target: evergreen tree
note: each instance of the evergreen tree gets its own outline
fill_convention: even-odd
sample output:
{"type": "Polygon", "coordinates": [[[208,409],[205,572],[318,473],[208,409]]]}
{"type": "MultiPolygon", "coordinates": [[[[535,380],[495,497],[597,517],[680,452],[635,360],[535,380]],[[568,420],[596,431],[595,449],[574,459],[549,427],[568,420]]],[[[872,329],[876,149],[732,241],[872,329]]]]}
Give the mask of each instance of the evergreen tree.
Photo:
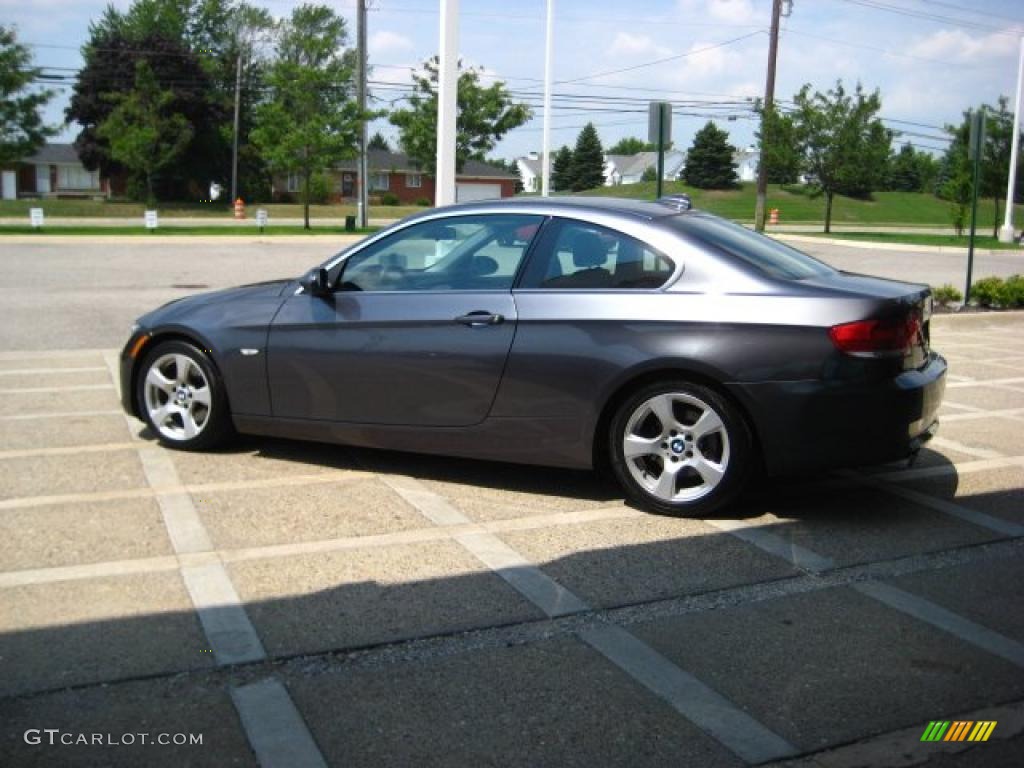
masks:
{"type": "Polygon", "coordinates": [[[368,141],[368,148],[376,150],[391,151],[391,148],[386,138],[378,131],[373,134],[373,135],[368,141]]]}
{"type": "Polygon", "coordinates": [[[695,136],[693,143],[687,154],[686,164],[682,176],[685,183],[694,187],[708,189],[727,189],[737,186],[738,178],[733,157],[737,149],[728,143],[728,132],[716,127],[713,122],[709,121],[695,136]]]}
{"type": "Polygon", "coordinates": [[[636,137],[627,137],[620,140],[606,151],[610,155],[622,155],[629,156],[634,155],[647,149],[647,143],[636,137]]]}
{"type": "Polygon", "coordinates": [[[917,158],[917,154],[909,142],[901,147],[900,151],[893,156],[889,162],[886,184],[886,190],[916,192],[922,189],[921,168],[917,158]]]}
{"type": "Polygon", "coordinates": [[[572,156],[571,173],[571,189],[576,192],[604,186],[604,152],[597,132],[593,123],[588,123],[579,134],[572,156]]]}
{"type": "Polygon", "coordinates": [[[555,191],[567,191],[572,189],[573,185],[573,154],[571,149],[564,145],[553,155],[550,181],[551,189],[555,191]]]}

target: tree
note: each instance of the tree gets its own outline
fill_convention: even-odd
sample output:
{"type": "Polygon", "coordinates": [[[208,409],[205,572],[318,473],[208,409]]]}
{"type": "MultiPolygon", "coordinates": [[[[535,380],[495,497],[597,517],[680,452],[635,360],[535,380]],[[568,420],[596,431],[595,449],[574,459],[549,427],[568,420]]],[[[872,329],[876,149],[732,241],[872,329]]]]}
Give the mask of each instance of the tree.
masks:
{"type": "Polygon", "coordinates": [[[294,9],[290,18],[280,22],[276,47],[277,58],[270,66],[267,77],[269,96],[256,110],[256,126],[252,132],[252,140],[262,151],[270,167],[277,172],[297,174],[301,180],[305,228],[309,230],[309,208],[312,180],[342,159],[355,156],[360,123],[365,117],[352,97],[354,90],[355,55],[353,49],[343,50],[347,39],[345,21],[327,6],[301,5],[294,9]]]}
{"type": "Polygon", "coordinates": [[[709,189],[725,189],[737,187],[738,182],[735,163],[733,159],[736,149],[728,143],[728,132],[715,126],[713,122],[709,121],[695,136],[692,145],[687,154],[686,164],[682,176],[684,182],[693,187],[709,189]]]}
{"type": "Polygon", "coordinates": [[[759,143],[760,162],[765,164],[768,183],[779,184],[794,184],[799,180],[801,157],[792,117],[779,111],[774,104],[771,110],[765,111],[759,102],[756,107],[761,116],[761,128],[754,133],[759,143]]]}
{"type": "MultiPolygon", "coordinates": [[[[514,102],[503,82],[497,81],[487,88],[480,85],[480,71],[474,67],[463,70],[460,62],[457,90],[456,147],[456,167],[460,171],[467,159],[484,160],[486,155],[507,132],[527,122],[533,114],[526,104],[514,102]]],[[[409,108],[393,111],[389,117],[390,122],[399,128],[401,147],[411,159],[431,173],[435,172],[438,89],[438,57],[433,57],[422,65],[426,74],[418,73],[413,74],[414,92],[408,99],[409,108]]]]}
{"type": "Polygon", "coordinates": [[[796,136],[802,151],[804,168],[818,192],[825,195],[826,203],[824,232],[830,232],[833,198],[836,193],[865,198],[882,185],[893,134],[876,117],[882,105],[878,91],[866,95],[859,83],[851,96],[839,80],[835,87],[824,94],[820,92],[810,93],[811,85],[805,85],[795,97],[796,109],[793,115],[796,136]]]}
{"type": "Polygon", "coordinates": [[[573,152],[568,146],[564,145],[552,156],[552,161],[550,181],[551,189],[555,191],[570,191],[573,187],[573,152]]]}
{"type": "Polygon", "coordinates": [[[592,122],[588,122],[578,136],[572,155],[570,188],[574,191],[581,191],[600,187],[604,185],[604,152],[596,129],[592,122]]]}
{"type": "Polygon", "coordinates": [[[373,135],[368,142],[368,149],[382,150],[390,152],[391,148],[386,138],[378,131],[373,134],[373,135]]]}
{"type": "Polygon", "coordinates": [[[134,88],[126,93],[110,97],[116,106],[107,119],[98,129],[98,136],[109,143],[112,158],[130,171],[145,178],[147,205],[155,204],[153,179],[155,174],[180,158],[193,136],[193,129],[184,116],[172,111],[175,98],[173,92],[161,89],[151,68],[144,60],[136,64],[134,88]]]}
{"type": "Polygon", "coordinates": [[[40,111],[54,94],[48,90],[30,90],[31,83],[38,77],[39,70],[31,67],[32,57],[27,47],[18,43],[14,30],[0,26],[0,166],[19,161],[35,152],[55,130],[43,123],[40,111]]]}
{"type": "Polygon", "coordinates": [[[647,148],[647,143],[636,137],[627,137],[620,140],[606,151],[611,155],[624,155],[628,156],[636,154],[643,151],[647,148]]]}
{"type": "Polygon", "coordinates": [[[913,192],[920,191],[922,186],[921,169],[916,153],[912,145],[908,142],[890,159],[885,186],[887,190],[913,192]]]}

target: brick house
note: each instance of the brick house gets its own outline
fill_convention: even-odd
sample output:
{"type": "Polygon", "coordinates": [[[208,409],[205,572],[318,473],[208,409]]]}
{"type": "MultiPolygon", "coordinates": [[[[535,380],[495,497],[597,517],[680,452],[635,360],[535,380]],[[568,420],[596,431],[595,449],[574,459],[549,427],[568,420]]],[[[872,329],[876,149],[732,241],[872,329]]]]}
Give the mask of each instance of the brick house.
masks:
{"type": "Polygon", "coordinates": [[[108,181],[100,177],[99,171],[89,171],[83,166],[73,145],[68,143],[46,143],[34,154],[17,163],[0,170],[0,185],[3,199],[74,197],[107,197],[110,193],[108,181]]]}
{"type": "MultiPolygon", "coordinates": [[[[393,194],[401,204],[412,205],[425,200],[432,206],[435,198],[435,179],[402,153],[371,149],[368,155],[369,197],[378,199],[387,194],[393,194]]],[[[514,196],[517,176],[482,161],[468,160],[456,178],[458,202],[514,196]]],[[[356,199],[358,187],[358,161],[354,158],[343,162],[327,173],[330,183],[329,201],[334,202],[350,201],[356,199]]],[[[272,193],[275,200],[285,201],[295,199],[301,190],[301,177],[297,174],[283,174],[274,176],[272,193]]]]}

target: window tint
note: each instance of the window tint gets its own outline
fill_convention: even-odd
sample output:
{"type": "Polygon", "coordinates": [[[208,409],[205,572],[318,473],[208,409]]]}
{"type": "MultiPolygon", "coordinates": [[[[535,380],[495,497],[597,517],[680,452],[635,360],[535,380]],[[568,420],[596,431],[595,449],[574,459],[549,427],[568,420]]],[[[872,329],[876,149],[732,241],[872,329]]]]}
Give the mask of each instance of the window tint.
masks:
{"type": "Polygon", "coordinates": [[[447,218],[415,224],[377,242],[350,257],[344,264],[337,285],[338,290],[384,291],[509,290],[526,250],[543,221],[541,216],[495,214],[447,218]]]}
{"type": "Polygon", "coordinates": [[[685,214],[664,219],[669,225],[678,230],[723,251],[755,267],[771,277],[786,279],[799,279],[835,272],[831,267],[797,250],[768,237],[731,222],[709,216],[685,214]]]}
{"type": "Polygon", "coordinates": [[[523,288],[566,289],[651,289],[661,287],[674,271],[674,262],[648,245],[628,235],[588,223],[559,220],[547,231],[523,281],[523,288]]]}

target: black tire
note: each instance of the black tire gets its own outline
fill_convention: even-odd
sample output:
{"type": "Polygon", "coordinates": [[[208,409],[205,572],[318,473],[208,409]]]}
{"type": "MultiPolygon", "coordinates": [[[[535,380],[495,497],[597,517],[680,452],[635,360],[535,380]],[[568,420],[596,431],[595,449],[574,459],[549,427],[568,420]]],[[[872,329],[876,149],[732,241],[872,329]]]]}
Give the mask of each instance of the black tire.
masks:
{"type": "Polygon", "coordinates": [[[704,517],[735,499],[749,478],[753,464],[753,443],[749,425],[729,399],[708,387],[680,379],[653,383],[635,390],[619,405],[610,423],[609,451],[612,470],[629,499],[642,508],[661,514],[683,517],[704,517]],[[687,431],[687,427],[694,427],[707,410],[717,417],[717,423],[710,417],[703,423],[713,425],[710,432],[687,431]],[[665,427],[655,413],[654,404],[663,410],[668,404],[674,424],[665,427]],[[627,430],[638,453],[627,460],[625,453],[627,430]],[[664,467],[671,470],[663,479],[664,467]]]}
{"type": "Polygon", "coordinates": [[[135,394],[139,412],[162,444],[175,449],[197,451],[209,449],[221,443],[233,434],[227,397],[222,379],[206,352],[190,343],[175,340],[159,343],[146,354],[136,378],[135,394]],[[172,389],[159,387],[146,381],[155,365],[159,374],[175,385],[172,389]],[[154,408],[170,403],[174,410],[158,424],[154,414],[160,412],[154,408]],[[179,358],[185,358],[192,363],[186,369],[184,377],[174,376],[179,358]],[[191,425],[186,425],[186,418],[190,419],[191,425]]]}

